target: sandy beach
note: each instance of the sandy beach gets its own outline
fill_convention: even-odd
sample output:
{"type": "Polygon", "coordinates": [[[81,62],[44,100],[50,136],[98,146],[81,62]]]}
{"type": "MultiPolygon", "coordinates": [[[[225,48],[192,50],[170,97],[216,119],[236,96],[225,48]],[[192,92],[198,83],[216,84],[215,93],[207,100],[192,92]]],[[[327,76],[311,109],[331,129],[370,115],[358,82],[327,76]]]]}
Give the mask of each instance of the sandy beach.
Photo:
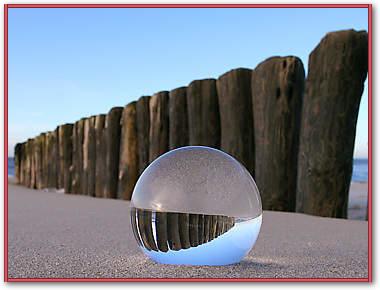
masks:
{"type": "MultiPolygon", "coordinates": [[[[33,190],[9,183],[9,278],[84,278],[88,277],[115,278],[217,278],[271,278],[276,277],[299,278],[366,278],[368,274],[367,262],[368,258],[368,225],[367,221],[335,219],[316,217],[300,214],[264,211],[262,229],[255,247],[243,261],[238,264],[218,267],[161,265],[153,262],[143,255],[134,239],[129,221],[129,203],[125,201],[95,198],[75,195],[66,195],[61,192],[33,190]]],[[[365,184],[359,184],[352,188],[357,193],[355,202],[362,201],[365,184]]]]}

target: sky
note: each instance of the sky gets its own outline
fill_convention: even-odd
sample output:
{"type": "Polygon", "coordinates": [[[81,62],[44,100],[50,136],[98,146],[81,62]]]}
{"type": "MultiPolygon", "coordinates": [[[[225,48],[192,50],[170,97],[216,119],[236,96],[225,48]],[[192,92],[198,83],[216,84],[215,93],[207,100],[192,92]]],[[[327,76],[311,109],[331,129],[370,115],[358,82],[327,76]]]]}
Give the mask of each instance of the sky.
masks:
{"type": "MultiPolygon", "coordinates": [[[[108,112],[113,106],[123,106],[141,96],[188,85],[193,79],[216,78],[225,72],[238,67],[253,68],[268,57],[294,55],[300,57],[307,72],[308,56],[327,32],[345,29],[368,30],[367,9],[361,8],[300,9],[295,8],[205,9],[125,9],[104,9],[10,8],[8,16],[9,21],[8,62],[9,71],[8,120],[8,132],[9,138],[8,155],[13,157],[14,145],[45,131],[54,130],[57,125],[74,122],[84,117],[108,112]]],[[[368,93],[366,80],[359,113],[354,157],[366,158],[368,153],[368,93]]]]}

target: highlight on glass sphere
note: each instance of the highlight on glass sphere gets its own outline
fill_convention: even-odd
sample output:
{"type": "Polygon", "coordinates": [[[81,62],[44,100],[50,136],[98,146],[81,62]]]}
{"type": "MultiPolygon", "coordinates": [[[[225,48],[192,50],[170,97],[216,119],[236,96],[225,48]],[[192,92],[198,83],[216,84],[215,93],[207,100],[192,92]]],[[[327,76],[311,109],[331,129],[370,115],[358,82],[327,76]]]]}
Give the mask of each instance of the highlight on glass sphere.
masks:
{"type": "Polygon", "coordinates": [[[131,221],[134,235],[140,247],[146,255],[157,262],[167,264],[194,265],[224,265],[237,263],[245,257],[255,244],[259,233],[262,221],[262,210],[260,194],[252,177],[243,165],[229,155],[219,150],[202,146],[189,146],[176,149],[164,154],[151,163],[142,174],[136,184],[131,200],[131,221]]]}

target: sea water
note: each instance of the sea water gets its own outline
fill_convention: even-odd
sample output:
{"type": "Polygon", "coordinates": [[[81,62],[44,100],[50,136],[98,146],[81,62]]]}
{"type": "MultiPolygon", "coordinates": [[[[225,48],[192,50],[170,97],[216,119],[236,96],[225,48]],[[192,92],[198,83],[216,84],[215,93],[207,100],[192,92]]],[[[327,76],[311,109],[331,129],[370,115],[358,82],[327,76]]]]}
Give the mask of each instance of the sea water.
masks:
{"type": "Polygon", "coordinates": [[[141,209],[131,208],[131,221],[135,237],[140,247],[144,253],[154,261],[165,264],[192,265],[225,265],[237,263],[243,259],[253,247],[258,237],[262,221],[262,215],[252,218],[239,218],[216,215],[208,215],[185,213],[173,213],[157,212],[141,209]]]}

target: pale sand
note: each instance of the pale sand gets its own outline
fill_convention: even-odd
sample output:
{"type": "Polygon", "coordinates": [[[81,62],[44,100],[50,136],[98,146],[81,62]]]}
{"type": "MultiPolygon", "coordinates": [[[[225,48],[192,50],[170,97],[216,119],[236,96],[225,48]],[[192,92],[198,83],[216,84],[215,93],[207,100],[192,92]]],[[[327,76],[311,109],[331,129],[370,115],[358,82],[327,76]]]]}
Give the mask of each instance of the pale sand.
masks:
{"type": "Polygon", "coordinates": [[[108,278],[169,277],[201,278],[228,277],[242,278],[279,277],[327,277],[331,278],[342,277],[357,277],[366,278],[368,274],[367,264],[368,256],[368,222],[362,221],[323,218],[294,213],[264,212],[262,229],[255,247],[241,263],[235,265],[216,267],[159,265],[146,258],[138,248],[133,236],[129,221],[129,203],[125,201],[93,198],[84,196],[66,195],[62,193],[32,190],[20,186],[9,184],[9,278],[38,278],[45,277],[72,278],[99,277],[108,278]]]}

